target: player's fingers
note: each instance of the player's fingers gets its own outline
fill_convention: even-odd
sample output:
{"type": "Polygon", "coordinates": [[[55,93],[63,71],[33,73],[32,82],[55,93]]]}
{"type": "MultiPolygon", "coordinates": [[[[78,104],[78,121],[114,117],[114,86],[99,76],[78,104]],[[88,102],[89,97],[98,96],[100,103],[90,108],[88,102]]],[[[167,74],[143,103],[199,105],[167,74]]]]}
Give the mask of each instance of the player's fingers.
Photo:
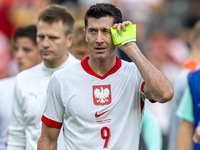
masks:
{"type": "Polygon", "coordinates": [[[200,127],[197,127],[193,136],[193,141],[196,143],[200,143],[200,127]]]}
{"type": "Polygon", "coordinates": [[[111,27],[116,28],[117,28],[118,23],[117,25],[116,23],[111,27]]]}
{"type": "Polygon", "coordinates": [[[116,28],[117,28],[118,34],[121,34],[121,30],[122,26],[121,28],[122,24],[120,23],[119,23],[116,28]]]}
{"type": "Polygon", "coordinates": [[[194,144],[195,143],[199,143],[197,138],[195,134],[193,137],[194,144]]]}
{"type": "Polygon", "coordinates": [[[133,24],[129,21],[125,21],[122,23],[115,24],[114,23],[113,28],[117,28],[118,33],[121,34],[121,30],[122,28],[125,32],[126,28],[126,25],[130,24],[128,23],[133,24]]]}
{"type": "Polygon", "coordinates": [[[121,25],[121,27],[125,32],[126,28],[126,23],[124,21],[121,25]]]}
{"type": "Polygon", "coordinates": [[[126,25],[130,24],[128,23],[133,24],[129,21],[124,21],[122,24],[122,28],[125,32],[126,28],[126,25]]]}

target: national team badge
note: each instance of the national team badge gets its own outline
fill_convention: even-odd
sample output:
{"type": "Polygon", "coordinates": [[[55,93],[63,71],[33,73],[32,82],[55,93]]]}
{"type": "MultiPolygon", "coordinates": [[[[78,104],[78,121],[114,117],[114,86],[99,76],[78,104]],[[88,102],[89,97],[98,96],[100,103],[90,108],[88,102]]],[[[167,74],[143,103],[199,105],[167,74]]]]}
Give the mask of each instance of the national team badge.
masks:
{"type": "Polygon", "coordinates": [[[91,87],[93,88],[93,100],[95,105],[103,105],[101,106],[105,105],[109,105],[111,102],[111,86],[109,85],[97,85],[99,86],[95,86],[91,87]]]}

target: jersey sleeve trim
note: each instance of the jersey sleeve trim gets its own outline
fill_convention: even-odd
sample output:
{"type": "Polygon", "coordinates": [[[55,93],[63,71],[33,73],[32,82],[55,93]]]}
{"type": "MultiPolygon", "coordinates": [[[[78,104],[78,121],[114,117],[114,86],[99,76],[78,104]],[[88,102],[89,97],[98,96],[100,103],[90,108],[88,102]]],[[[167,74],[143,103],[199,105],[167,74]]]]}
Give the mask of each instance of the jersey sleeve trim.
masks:
{"type": "Polygon", "coordinates": [[[144,88],[143,90],[145,83],[145,81],[143,81],[143,83],[141,85],[141,90],[144,94],[144,88]]]}
{"type": "Polygon", "coordinates": [[[62,123],[57,122],[48,118],[43,115],[42,116],[41,121],[46,124],[52,127],[59,129],[62,127],[62,123]]]}
{"type": "MultiPolygon", "coordinates": [[[[141,85],[141,92],[145,93],[144,92],[144,89],[145,81],[143,81],[143,83],[141,85]]],[[[152,103],[156,103],[156,101],[151,99],[148,100],[152,103]]]]}

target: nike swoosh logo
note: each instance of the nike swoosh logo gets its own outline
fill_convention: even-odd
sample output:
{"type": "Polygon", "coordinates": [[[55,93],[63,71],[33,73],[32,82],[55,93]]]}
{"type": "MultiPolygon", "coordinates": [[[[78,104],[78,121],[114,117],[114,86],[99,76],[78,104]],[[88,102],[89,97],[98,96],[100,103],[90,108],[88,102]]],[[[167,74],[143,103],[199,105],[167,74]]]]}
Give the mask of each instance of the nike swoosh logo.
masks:
{"type": "Polygon", "coordinates": [[[96,111],[95,115],[96,119],[97,118],[108,112],[109,110],[106,111],[102,113],[98,114],[97,113],[96,111]]]}

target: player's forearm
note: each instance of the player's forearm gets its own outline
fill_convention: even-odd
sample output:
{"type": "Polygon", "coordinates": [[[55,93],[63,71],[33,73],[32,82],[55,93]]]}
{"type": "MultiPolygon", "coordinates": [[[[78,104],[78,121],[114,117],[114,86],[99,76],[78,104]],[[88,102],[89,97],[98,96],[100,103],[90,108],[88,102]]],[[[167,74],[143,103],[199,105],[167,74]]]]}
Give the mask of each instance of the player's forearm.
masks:
{"type": "Polygon", "coordinates": [[[38,141],[38,149],[36,150],[57,150],[57,141],[60,130],[61,129],[54,128],[45,124],[46,123],[42,123],[42,131],[41,136],[38,141]]]}
{"type": "Polygon", "coordinates": [[[188,122],[183,120],[180,126],[178,131],[177,138],[176,150],[191,150],[192,146],[192,141],[193,127],[193,123],[188,122]]]}
{"type": "Polygon", "coordinates": [[[38,150],[57,150],[57,142],[50,142],[49,140],[45,140],[42,138],[40,138],[38,142],[37,149],[38,150]]]}
{"type": "Polygon", "coordinates": [[[145,85],[146,88],[144,88],[145,94],[147,94],[150,99],[153,99],[157,101],[162,103],[168,101],[172,99],[174,93],[173,86],[169,80],[164,76],[162,72],[157,69],[152,63],[150,63],[142,53],[134,42],[130,42],[121,47],[123,50],[130,58],[136,65],[140,72],[146,84],[145,85]]]}

